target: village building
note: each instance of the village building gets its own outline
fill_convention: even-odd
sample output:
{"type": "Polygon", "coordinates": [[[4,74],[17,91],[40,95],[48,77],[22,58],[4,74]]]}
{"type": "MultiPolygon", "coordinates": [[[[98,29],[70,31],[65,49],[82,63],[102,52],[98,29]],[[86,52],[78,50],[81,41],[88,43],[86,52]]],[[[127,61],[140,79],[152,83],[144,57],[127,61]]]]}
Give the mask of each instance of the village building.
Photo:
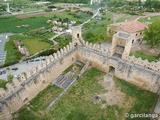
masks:
{"type": "Polygon", "coordinates": [[[67,35],[71,35],[72,34],[72,30],[71,29],[67,29],[65,34],[67,35]]]}
{"type": "Polygon", "coordinates": [[[62,32],[63,30],[63,28],[58,28],[57,30],[58,32],[62,32]]]}
{"type": "Polygon", "coordinates": [[[71,24],[75,24],[77,22],[75,21],[70,21],[71,24]]]}
{"type": "Polygon", "coordinates": [[[61,23],[63,22],[57,22],[56,26],[57,24],[58,26],[63,24],[61,23]]]}
{"type": "Polygon", "coordinates": [[[56,21],[52,21],[53,24],[57,24],[59,22],[56,21]]]}
{"type": "Polygon", "coordinates": [[[47,23],[51,23],[53,21],[51,20],[47,20],[47,23]]]}
{"type": "Polygon", "coordinates": [[[56,26],[55,26],[51,28],[53,29],[51,30],[55,31],[59,28],[56,26]]]}
{"type": "Polygon", "coordinates": [[[52,11],[57,11],[57,8],[53,8],[52,11]]]}
{"type": "Polygon", "coordinates": [[[148,27],[147,25],[141,22],[137,21],[128,21],[124,22],[111,24],[107,26],[107,32],[110,33],[113,31],[116,33],[119,32],[127,32],[129,34],[133,35],[133,38],[132,43],[141,42],[142,42],[143,34],[143,30],[148,27]]]}
{"type": "Polygon", "coordinates": [[[65,26],[69,25],[67,23],[63,23],[64,27],[65,26]]]}

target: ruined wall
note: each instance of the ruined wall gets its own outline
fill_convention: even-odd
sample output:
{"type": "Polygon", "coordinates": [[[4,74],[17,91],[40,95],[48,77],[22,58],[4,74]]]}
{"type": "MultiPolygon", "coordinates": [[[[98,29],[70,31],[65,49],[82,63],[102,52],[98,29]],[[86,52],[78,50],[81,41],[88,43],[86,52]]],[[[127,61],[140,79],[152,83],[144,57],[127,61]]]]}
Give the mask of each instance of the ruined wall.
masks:
{"type": "MultiPolygon", "coordinates": [[[[137,64],[137,65],[134,64],[113,56],[110,56],[109,53],[104,52],[104,50],[99,51],[94,48],[93,46],[97,46],[95,45],[91,46],[93,47],[84,47],[80,46],[78,46],[78,60],[84,62],[89,61],[87,60],[91,61],[91,65],[103,71],[108,73],[111,69],[111,67],[115,68],[115,76],[121,79],[125,80],[142,88],[156,93],[157,92],[159,91],[160,73],[159,71],[150,69],[147,68],[137,64]]],[[[85,43],[86,46],[89,44],[87,42],[87,44],[85,43]]]]}
{"type": "Polygon", "coordinates": [[[0,91],[0,105],[1,109],[0,120],[4,120],[6,119],[8,120],[12,118],[12,113],[14,113],[18,110],[25,104],[32,99],[41,91],[46,88],[49,84],[65,70],[71,65],[75,62],[76,58],[76,52],[77,54],[76,47],[74,47],[71,43],[56,53],[52,56],[52,55],[46,58],[46,61],[44,61],[36,67],[32,69],[32,70],[25,73],[21,74],[19,79],[14,78],[13,82],[7,84],[7,90],[5,90],[1,88],[0,91]]]}

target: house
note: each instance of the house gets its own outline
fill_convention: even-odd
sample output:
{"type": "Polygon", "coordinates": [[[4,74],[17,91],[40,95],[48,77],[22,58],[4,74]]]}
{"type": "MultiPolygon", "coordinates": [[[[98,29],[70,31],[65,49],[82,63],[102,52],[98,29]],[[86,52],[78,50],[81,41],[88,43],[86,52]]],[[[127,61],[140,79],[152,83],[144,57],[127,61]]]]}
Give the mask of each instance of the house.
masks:
{"type": "Polygon", "coordinates": [[[66,35],[71,35],[72,34],[72,30],[71,29],[67,29],[66,31],[66,35]]]}
{"type": "Polygon", "coordinates": [[[62,25],[62,22],[57,22],[56,26],[57,25],[59,26],[62,25]]]}
{"type": "Polygon", "coordinates": [[[51,23],[53,21],[51,20],[47,20],[47,23],[51,23]]]}
{"type": "Polygon", "coordinates": [[[111,33],[112,29],[115,33],[120,32],[126,32],[132,35],[133,35],[133,39],[132,43],[137,42],[141,42],[143,37],[143,31],[146,27],[147,28],[149,27],[145,24],[138,21],[128,21],[124,22],[111,24],[107,26],[107,32],[110,33],[111,33]]]}
{"type": "Polygon", "coordinates": [[[53,8],[52,11],[57,11],[57,8],[53,8]]]}
{"type": "Polygon", "coordinates": [[[58,32],[62,32],[63,30],[63,28],[58,28],[57,30],[58,32]]]}
{"type": "Polygon", "coordinates": [[[55,31],[59,28],[56,26],[55,26],[51,28],[53,29],[51,30],[55,31]]]}
{"type": "Polygon", "coordinates": [[[69,25],[67,23],[63,23],[64,27],[65,26],[69,25]]]}
{"type": "Polygon", "coordinates": [[[71,24],[75,24],[77,22],[75,21],[70,21],[71,24]]]}
{"type": "Polygon", "coordinates": [[[58,22],[57,21],[53,21],[52,23],[57,25],[58,22]]]}

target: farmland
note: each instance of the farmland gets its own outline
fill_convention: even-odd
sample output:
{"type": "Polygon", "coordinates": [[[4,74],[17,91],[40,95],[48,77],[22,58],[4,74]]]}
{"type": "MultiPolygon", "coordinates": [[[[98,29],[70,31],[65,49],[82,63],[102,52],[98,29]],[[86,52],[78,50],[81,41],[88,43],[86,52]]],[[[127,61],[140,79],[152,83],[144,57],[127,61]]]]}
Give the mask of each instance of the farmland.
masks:
{"type": "Polygon", "coordinates": [[[15,33],[19,33],[31,30],[42,27],[46,27],[47,25],[46,23],[42,23],[42,21],[45,21],[49,19],[46,17],[34,17],[26,19],[21,19],[17,18],[14,16],[12,17],[3,17],[0,19],[0,23],[3,23],[1,24],[0,33],[8,33],[6,32],[15,33]],[[28,27],[25,27],[21,25],[28,25],[28,27]]]}
{"type": "Polygon", "coordinates": [[[84,21],[85,21],[91,17],[91,15],[85,15],[85,13],[82,13],[83,18],[77,18],[70,14],[62,10],[58,11],[51,12],[43,13],[42,13],[30,15],[31,14],[27,15],[22,15],[7,17],[1,17],[0,22],[1,23],[0,33],[4,33],[8,32],[13,33],[18,33],[25,32],[31,30],[37,29],[43,27],[48,27],[46,26],[50,25],[45,22],[49,19],[54,19],[56,20],[60,18],[62,19],[67,18],[70,20],[74,20],[83,22],[84,21]],[[26,28],[25,26],[26,24],[26,28]]]}

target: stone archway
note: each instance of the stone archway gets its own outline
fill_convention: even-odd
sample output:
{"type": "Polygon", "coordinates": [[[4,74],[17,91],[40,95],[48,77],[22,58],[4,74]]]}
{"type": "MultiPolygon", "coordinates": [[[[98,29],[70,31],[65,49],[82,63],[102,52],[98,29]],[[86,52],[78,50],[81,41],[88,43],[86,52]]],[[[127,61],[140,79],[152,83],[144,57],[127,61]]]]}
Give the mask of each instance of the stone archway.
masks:
{"type": "Polygon", "coordinates": [[[110,73],[114,75],[115,71],[115,67],[111,66],[109,66],[108,74],[109,73],[110,73]]]}

